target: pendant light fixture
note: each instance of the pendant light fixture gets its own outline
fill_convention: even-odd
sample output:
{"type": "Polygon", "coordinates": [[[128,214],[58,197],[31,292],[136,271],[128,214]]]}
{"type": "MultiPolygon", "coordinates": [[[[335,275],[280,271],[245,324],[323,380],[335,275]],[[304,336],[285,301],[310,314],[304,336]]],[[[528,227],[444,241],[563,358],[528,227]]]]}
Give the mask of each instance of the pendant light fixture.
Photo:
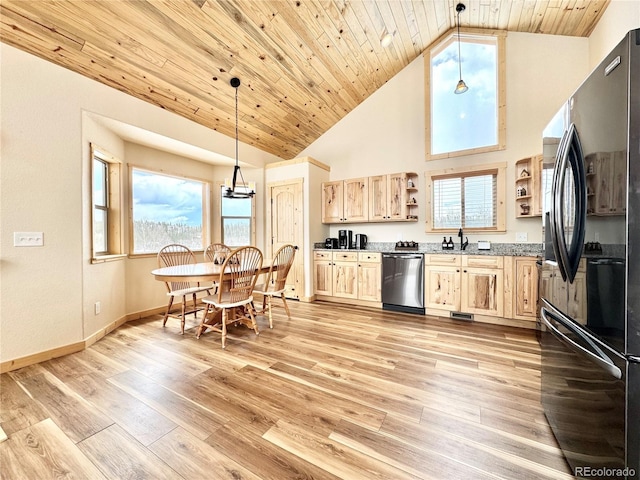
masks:
{"type": "Polygon", "coordinates": [[[241,83],[239,78],[234,77],[230,80],[230,84],[235,90],[235,163],[232,180],[225,179],[225,185],[224,198],[242,198],[244,199],[253,197],[255,194],[255,184],[252,182],[246,183],[242,175],[239,164],[238,148],[239,144],[238,127],[238,88],[241,83]]]}
{"type": "Polygon", "coordinates": [[[455,94],[461,94],[469,90],[462,78],[461,71],[461,65],[460,42],[460,20],[458,15],[466,9],[465,4],[459,3],[456,5],[457,19],[457,30],[458,52],[459,76],[459,81],[454,91],[455,94]]]}

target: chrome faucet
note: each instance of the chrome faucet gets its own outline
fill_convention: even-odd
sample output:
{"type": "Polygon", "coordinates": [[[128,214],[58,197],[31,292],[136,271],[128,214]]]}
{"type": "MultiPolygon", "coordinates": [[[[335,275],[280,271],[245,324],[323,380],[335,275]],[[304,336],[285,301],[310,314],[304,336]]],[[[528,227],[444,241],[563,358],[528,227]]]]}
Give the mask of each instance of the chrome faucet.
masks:
{"type": "Polygon", "coordinates": [[[460,228],[458,233],[458,237],[460,237],[461,246],[461,250],[465,250],[468,245],[468,237],[466,237],[466,239],[463,243],[463,232],[462,228],[460,228]]]}

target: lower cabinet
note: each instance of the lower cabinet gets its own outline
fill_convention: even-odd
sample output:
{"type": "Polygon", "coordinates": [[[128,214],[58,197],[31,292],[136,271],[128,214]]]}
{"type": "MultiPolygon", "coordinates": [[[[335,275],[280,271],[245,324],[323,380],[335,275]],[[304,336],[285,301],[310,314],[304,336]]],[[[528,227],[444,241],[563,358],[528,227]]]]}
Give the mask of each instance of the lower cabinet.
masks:
{"type": "Polygon", "coordinates": [[[494,256],[451,255],[445,254],[426,254],[425,259],[426,268],[425,277],[426,292],[425,290],[426,307],[441,310],[497,316],[503,316],[504,291],[503,264],[502,257],[494,256]]]}
{"type": "Polygon", "coordinates": [[[349,299],[376,302],[381,302],[381,254],[377,252],[329,251],[315,251],[314,256],[315,295],[323,297],[332,297],[336,299],[349,299]]]}

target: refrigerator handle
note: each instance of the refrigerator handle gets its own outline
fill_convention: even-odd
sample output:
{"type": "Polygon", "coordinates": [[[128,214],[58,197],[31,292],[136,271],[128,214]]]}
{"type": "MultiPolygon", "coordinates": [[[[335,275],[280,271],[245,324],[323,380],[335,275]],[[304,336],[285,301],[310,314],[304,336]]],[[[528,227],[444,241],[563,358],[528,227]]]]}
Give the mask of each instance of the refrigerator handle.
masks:
{"type": "Polygon", "coordinates": [[[622,373],[620,369],[587,337],[585,336],[577,329],[569,323],[562,321],[562,319],[544,307],[541,307],[541,317],[545,325],[557,339],[563,342],[573,350],[583,355],[598,365],[604,370],[615,378],[622,379],[622,373]],[[565,335],[551,323],[548,317],[552,317],[556,321],[592,345],[598,354],[588,350],[583,347],[565,335]]]}
{"type": "Polygon", "coordinates": [[[552,182],[551,190],[552,202],[550,212],[550,229],[553,250],[555,259],[564,282],[567,278],[565,263],[566,256],[566,246],[564,241],[562,223],[562,203],[563,198],[562,191],[564,180],[565,167],[568,153],[568,143],[569,133],[566,129],[561,139],[557,153],[552,182]]]}
{"type": "Polygon", "coordinates": [[[565,267],[570,282],[573,282],[579,266],[580,259],[582,255],[586,227],[587,197],[586,172],[584,166],[584,159],[581,144],[577,130],[573,123],[570,128],[570,140],[568,144],[569,153],[568,158],[573,176],[575,188],[574,193],[575,206],[574,215],[574,233],[572,237],[571,245],[568,248],[568,258],[565,267]]]}

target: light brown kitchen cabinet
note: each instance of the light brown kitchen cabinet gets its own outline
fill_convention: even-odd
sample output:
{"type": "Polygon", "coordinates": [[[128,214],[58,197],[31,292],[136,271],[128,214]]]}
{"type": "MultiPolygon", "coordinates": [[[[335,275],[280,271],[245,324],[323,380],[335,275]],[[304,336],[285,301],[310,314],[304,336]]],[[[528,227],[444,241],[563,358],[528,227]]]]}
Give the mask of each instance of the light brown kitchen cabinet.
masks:
{"type": "Polygon", "coordinates": [[[333,296],[333,260],[331,252],[320,252],[316,251],[314,254],[314,276],[315,294],[320,295],[333,296]]]}
{"type": "Polygon", "coordinates": [[[475,256],[470,255],[462,257],[461,296],[461,311],[470,313],[502,317],[504,305],[504,283],[503,258],[496,256],[475,256]]]}
{"type": "Polygon", "coordinates": [[[322,183],[322,223],[359,223],[368,221],[368,177],[359,178],[339,181],[328,182],[322,183]]]}
{"type": "Polygon", "coordinates": [[[599,152],[587,155],[585,159],[587,179],[588,213],[598,215],[624,215],[626,211],[626,159],[623,151],[615,152],[599,152]]]}
{"type": "Polygon", "coordinates": [[[425,305],[427,309],[434,309],[452,312],[458,312],[496,316],[503,316],[504,293],[503,258],[498,256],[468,255],[428,254],[425,258],[425,305]]]}
{"type": "Polygon", "coordinates": [[[362,304],[371,304],[366,302],[381,302],[381,254],[377,252],[363,252],[341,251],[328,252],[324,251],[315,251],[314,258],[315,293],[319,297],[330,297],[337,301],[341,299],[363,300],[362,304]]]}
{"type": "Polygon", "coordinates": [[[417,174],[408,172],[402,173],[390,174],[369,177],[369,222],[397,221],[417,221],[417,174]]]}
{"type": "Polygon", "coordinates": [[[358,276],[357,269],[357,253],[353,252],[349,252],[341,253],[333,252],[333,296],[337,297],[357,299],[357,280],[358,276]]]}
{"type": "Polygon", "coordinates": [[[461,287],[461,255],[427,254],[425,258],[425,307],[430,308],[448,311],[459,311],[461,303],[460,297],[461,287]]]}
{"type": "Polygon", "coordinates": [[[535,257],[515,257],[514,264],[515,292],[513,292],[515,309],[515,318],[528,319],[535,320],[537,315],[538,281],[538,274],[535,257]]]}
{"type": "Polygon", "coordinates": [[[381,301],[381,254],[376,252],[358,252],[358,293],[357,298],[361,300],[379,302],[381,301]]]}

